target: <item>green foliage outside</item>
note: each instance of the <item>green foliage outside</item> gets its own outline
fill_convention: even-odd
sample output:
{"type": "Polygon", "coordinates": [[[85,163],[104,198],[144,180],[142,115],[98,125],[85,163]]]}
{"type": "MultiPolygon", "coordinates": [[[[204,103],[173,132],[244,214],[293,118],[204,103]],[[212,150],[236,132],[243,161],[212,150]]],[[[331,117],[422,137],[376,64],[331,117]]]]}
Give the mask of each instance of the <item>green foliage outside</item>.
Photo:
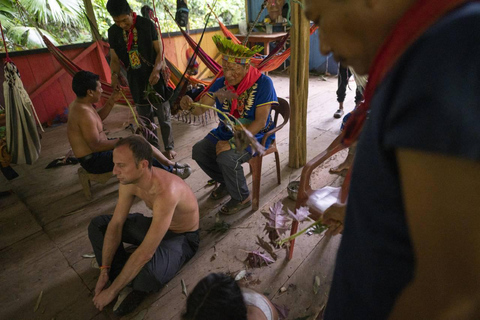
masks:
{"type": "MultiPolygon", "coordinates": [[[[0,0],[0,20],[6,38],[8,51],[12,51],[33,49],[45,47],[44,43],[36,29],[36,27],[56,45],[62,45],[92,41],[89,24],[85,13],[83,0],[0,0]]],[[[214,11],[225,25],[237,24],[245,18],[244,0],[217,0],[214,11]]],[[[190,29],[203,29],[209,9],[207,3],[213,6],[214,0],[188,0],[190,29]]],[[[155,0],[157,15],[163,33],[180,31],[170,15],[164,10],[165,5],[174,17],[176,9],[176,0],[155,0]]],[[[106,9],[107,0],[91,0],[96,18],[99,32],[103,38],[107,39],[107,32],[113,21],[106,9]]],[[[134,11],[140,14],[140,8],[146,4],[152,7],[152,0],[127,0],[134,11]]],[[[207,27],[217,27],[218,23],[212,14],[207,27]]],[[[3,41],[0,45],[0,51],[5,51],[3,41]]]]}

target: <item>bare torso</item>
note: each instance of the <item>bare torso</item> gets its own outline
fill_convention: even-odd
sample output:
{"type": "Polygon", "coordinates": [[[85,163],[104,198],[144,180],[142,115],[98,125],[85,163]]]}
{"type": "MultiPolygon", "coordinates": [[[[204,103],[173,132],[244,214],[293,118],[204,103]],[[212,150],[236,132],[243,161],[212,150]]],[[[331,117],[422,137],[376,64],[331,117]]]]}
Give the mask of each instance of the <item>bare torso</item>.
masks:
{"type": "Polygon", "coordinates": [[[107,140],[107,138],[103,128],[103,124],[99,115],[92,105],[83,104],[76,101],[73,101],[69,107],[69,112],[67,128],[67,133],[70,144],[74,153],[77,158],[83,157],[89,154],[96,152],[90,147],[88,142],[89,130],[95,130],[98,134],[98,139],[103,140],[107,140]]]}
{"type": "Polygon", "coordinates": [[[174,206],[174,212],[168,229],[173,232],[180,233],[199,230],[199,211],[197,199],[188,185],[180,178],[164,170],[153,167],[153,184],[149,191],[145,191],[136,186],[131,185],[134,195],[142,199],[149,208],[152,209],[153,215],[157,214],[161,215],[169,210],[164,206],[174,206]],[[156,205],[160,205],[159,210],[155,210],[156,205]]]}

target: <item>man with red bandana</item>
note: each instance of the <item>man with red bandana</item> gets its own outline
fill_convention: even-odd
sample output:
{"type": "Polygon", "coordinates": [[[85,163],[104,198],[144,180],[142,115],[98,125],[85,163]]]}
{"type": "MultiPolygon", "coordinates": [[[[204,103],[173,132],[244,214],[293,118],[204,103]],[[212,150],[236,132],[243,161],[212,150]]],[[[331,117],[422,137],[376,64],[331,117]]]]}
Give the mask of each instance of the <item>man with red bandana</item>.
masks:
{"type": "Polygon", "coordinates": [[[323,219],[334,235],[344,229],[324,319],[480,319],[480,239],[478,227],[480,223],[480,79],[480,1],[452,0],[306,0],[306,16],[319,26],[320,50],[325,55],[332,53],[336,60],[351,67],[360,74],[368,74],[369,79],[364,92],[365,102],[357,107],[347,122],[340,138],[345,147],[359,139],[353,164],[346,208],[336,204],[325,211],[323,219]]]}
{"type": "Polygon", "coordinates": [[[154,24],[150,19],[139,16],[132,10],[126,0],[108,0],[106,7],[115,22],[108,30],[108,36],[110,48],[112,79],[112,86],[115,87],[118,81],[118,75],[120,71],[120,62],[126,68],[129,87],[139,114],[154,122],[154,116],[157,116],[165,149],[165,156],[171,160],[175,157],[174,144],[171,128],[171,117],[168,88],[161,72],[164,67],[163,48],[154,24]],[[153,107],[145,97],[145,91],[149,83],[162,98],[163,103],[155,103],[151,100],[153,107]]]}
{"type": "MultiPolygon", "coordinates": [[[[255,68],[250,65],[250,60],[255,52],[220,36],[214,36],[213,39],[219,51],[223,54],[222,67],[224,76],[216,80],[206,95],[199,100],[202,105],[214,106],[223,112],[227,113],[245,126],[260,143],[266,132],[275,127],[270,115],[271,106],[278,103],[276,93],[271,80],[268,76],[262,74],[255,68]]],[[[220,183],[219,187],[213,191],[210,197],[215,200],[231,195],[231,199],[219,211],[224,214],[233,214],[251,205],[251,199],[244,174],[242,164],[248,161],[252,156],[252,151],[250,147],[244,150],[236,150],[233,141],[233,134],[224,122],[220,121],[219,126],[211,131],[205,138],[194,145],[192,152],[192,157],[209,177],[220,183]]],[[[208,109],[192,106],[193,100],[188,96],[184,96],[179,104],[183,110],[190,110],[195,116],[203,113],[208,109]]],[[[272,134],[266,144],[266,149],[274,138],[272,134]]]]}

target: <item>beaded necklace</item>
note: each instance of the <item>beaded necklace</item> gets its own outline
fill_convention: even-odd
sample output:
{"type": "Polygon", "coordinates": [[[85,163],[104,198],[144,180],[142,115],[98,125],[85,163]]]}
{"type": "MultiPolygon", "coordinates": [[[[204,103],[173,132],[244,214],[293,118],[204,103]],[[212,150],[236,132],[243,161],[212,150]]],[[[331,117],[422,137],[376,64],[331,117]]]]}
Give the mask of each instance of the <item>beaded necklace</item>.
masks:
{"type": "Polygon", "coordinates": [[[130,66],[133,69],[139,69],[141,66],[140,54],[138,50],[138,33],[136,27],[132,27],[134,29],[128,32],[133,34],[133,45],[131,44],[130,49],[129,51],[129,44],[127,31],[123,30],[123,37],[125,42],[127,46],[127,50],[129,58],[130,66]]]}

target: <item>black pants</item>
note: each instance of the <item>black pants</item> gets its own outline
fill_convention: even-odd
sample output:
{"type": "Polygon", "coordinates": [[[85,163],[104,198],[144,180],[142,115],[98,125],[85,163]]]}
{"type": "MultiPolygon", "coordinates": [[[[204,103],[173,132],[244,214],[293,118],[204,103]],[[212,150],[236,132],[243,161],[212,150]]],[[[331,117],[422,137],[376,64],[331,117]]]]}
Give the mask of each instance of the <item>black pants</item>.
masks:
{"type": "MultiPolygon", "coordinates": [[[[336,92],[337,96],[337,100],[339,103],[343,103],[345,99],[346,95],[346,90],[348,83],[348,81],[352,74],[351,73],[349,69],[341,65],[339,66],[338,79],[338,88],[336,92]]],[[[357,86],[356,90],[355,103],[357,106],[363,99],[363,90],[362,90],[357,86]]]]}
{"type": "MultiPolygon", "coordinates": [[[[159,124],[163,142],[165,150],[172,150],[174,147],[174,142],[172,133],[171,122],[171,116],[170,103],[167,101],[160,104],[154,104],[155,110],[149,105],[136,105],[136,108],[139,115],[148,118],[154,124],[154,116],[157,116],[159,124]]],[[[155,145],[156,148],[161,149],[159,145],[155,145]]],[[[153,133],[157,134],[156,132],[153,133]]]]}
{"type": "MultiPolygon", "coordinates": [[[[199,234],[198,230],[194,232],[178,233],[168,231],[162,240],[153,257],[148,263],[146,263],[139,273],[132,281],[132,285],[134,290],[146,292],[155,292],[161,289],[167,282],[171,280],[184,264],[192,258],[198,249],[199,241],[199,234]]],[[[144,239],[152,221],[152,218],[146,217],[139,213],[129,214],[123,227],[121,241],[127,243],[139,246],[144,239]]],[[[105,234],[112,215],[103,215],[97,217],[92,220],[88,228],[88,234],[99,266],[102,265],[102,252],[105,234]]],[[[115,278],[119,275],[127,260],[127,255],[122,242],[118,248],[114,256],[109,274],[109,278],[113,282],[115,278]]]]}

